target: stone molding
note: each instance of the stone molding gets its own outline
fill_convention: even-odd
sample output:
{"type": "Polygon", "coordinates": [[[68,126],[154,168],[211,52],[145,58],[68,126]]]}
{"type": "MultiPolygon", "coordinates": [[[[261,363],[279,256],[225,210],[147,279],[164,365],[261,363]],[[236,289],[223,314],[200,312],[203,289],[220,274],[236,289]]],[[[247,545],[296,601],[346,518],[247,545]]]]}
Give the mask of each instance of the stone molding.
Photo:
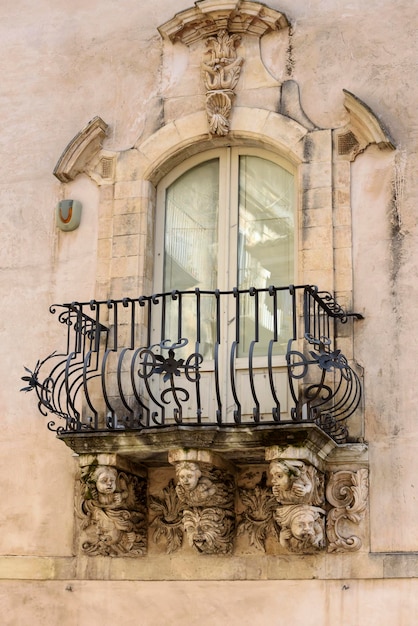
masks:
{"type": "Polygon", "coordinates": [[[260,37],[266,33],[279,30],[288,27],[289,23],[285,15],[257,2],[241,0],[202,0],[195,3],[195,7],[188,9],[177,14],[171,19],[162,25],[158,29],[162,37],[174,42],[179,41],[187,45],[213,35],[222,30],[226,30],[230,33],[248,34],[260,37]]]}
{"type": "Polygon", "coordinates": [[[61,182],[65,183],[74,180],[77,175],[86,171],[88,165],[92,158],[98,154],[102,147],[102,143],[106,135],[109,126],[97,115],[74,137],[66,147],[59,159],[54,169],[53,173],[61,182]]]}
{"type": "Polygon", "coordinates": [[[344,128],[335,130],[336,151],[340,157],[345,156],[348,160],[352,161],[370,145],[375,144],[382,150],[394,150],[395,146],[393,141],[388,132],[368,105],[367,105],[355,95],[344,89],[344,106],[349,114],[349,122],[344,128]]]}

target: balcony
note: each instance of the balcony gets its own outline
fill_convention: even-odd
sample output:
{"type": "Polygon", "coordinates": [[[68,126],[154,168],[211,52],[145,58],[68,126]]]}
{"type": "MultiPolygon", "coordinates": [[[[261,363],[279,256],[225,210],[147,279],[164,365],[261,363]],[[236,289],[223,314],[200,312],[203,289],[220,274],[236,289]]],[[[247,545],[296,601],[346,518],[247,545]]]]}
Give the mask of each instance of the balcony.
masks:
{"type": "Polygon", "coordinates": [[[305,428],[318,430],[338,444],[349,441],[349,419],[360,405],[361,385],[358,375],[335,344],[337,326],[361,315],[344,311],[329,293],[319,291],[316,287],[304,285],[259,289],[220,291],[177,291],[117,300],[80,302],[51,306],[50,311],[63,327],[65,338],[63,348],[38,361],[34,371],[27,370],[25,391],[36,390],[40,413],[53,416],[47,425],[64,440],[100,436],[102,451],[106,449],[105,438],[131,433],[137,439],[163,441],[169,431],[200,432],[204,448],[204,430],[233,433],[241,432],[244,438],[251,438],[257,432],[275,432],[275,442],[286,432],[298,433],[305,428]]]}

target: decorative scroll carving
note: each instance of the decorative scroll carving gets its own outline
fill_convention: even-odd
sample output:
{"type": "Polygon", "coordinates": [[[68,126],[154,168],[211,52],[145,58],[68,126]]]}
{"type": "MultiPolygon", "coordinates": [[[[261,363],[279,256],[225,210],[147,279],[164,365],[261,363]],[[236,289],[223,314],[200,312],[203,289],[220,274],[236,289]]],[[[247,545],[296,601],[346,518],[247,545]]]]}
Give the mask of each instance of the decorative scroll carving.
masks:
{"type": "Polygon", "coordinates": [[[267,536],[275,534],[274,516],[274,512],[277,507],[276,499],[271,495],[271,491],[266,485],[267,480],[264,472],[262,479],[253,489],[243,488],[239,488],[239,493],[240,499],[245,508],[241,514],[237,529],[237,535],[248,534],[250,545],[256,547],[257,549],[265,552],[265,547],[267,536]]]}
{"type": "Polygon", "coordinates": [[[332,507],[327,516],[327,535],[329,542],[328,551],[356,551],[361,547],[362,543],[361,539],[355,535],[346,536],[346,521],[359,525],[364,518],[368,495],[368,469],[361,469],[357,471],[341,470],[331,474],[326,490],[326,498],[332,507]]]}
{"type": "Polygon", "coordinates": [[[279,540],[282,547],[291,552],[302,553],[310,553],[315,552],[321,549],[325,546],[324,535],[324,520],[323,516],[325,512],[323,508],[305,505],[286,505],[277,508],[274,515],[276,521],[280,527],[279,540]]]}
{"type": "Polygon", "coordinates": [[[347,157],[349,161],[354,161],[358,155],[362,153],[370,144],[375,144],[382,150],[394,150],[395,146],[394,142],[389,133],[369,106],[353,94],[344,89],[344,105],[349,115],[349,122],[344,128],[334,131],[339,155],[347,157]]]}
{"type": "Polygon", "coordinates": [[[229,117],[235,88],[239,79],[243,58],[237,55],[236,48],[242,38],[236,34],[231,35],[225,30],[221,30],[214,36],[209,37],[206,42],[210,59],[202,64],[205,86],[207,90],[206,99],[206,104],[210,133],[222,136],[228,133],[230,125],[229,117]]]}
{"type": "Polygon", "coordinates": [[[146,489],[145,480],[131,474],[119,471],[114,466],[98,465],[92,472],[88,470],[81,480],[81,492],[78,498],[77,507],[78,514],[81,520],[81,545],[82,551],[89,555],[112,556],[133,556],[145,554],[147,546],[146,495],[146,489]]]}
{"type": "Polygon", "coordinates": [[[323,481],[314,467],[306,464],[302,461],[294,460],[273,460],[270,465],[270,470],[273,494],[279,504],[308,504],[319,505],[323,503],[323,481]]]}

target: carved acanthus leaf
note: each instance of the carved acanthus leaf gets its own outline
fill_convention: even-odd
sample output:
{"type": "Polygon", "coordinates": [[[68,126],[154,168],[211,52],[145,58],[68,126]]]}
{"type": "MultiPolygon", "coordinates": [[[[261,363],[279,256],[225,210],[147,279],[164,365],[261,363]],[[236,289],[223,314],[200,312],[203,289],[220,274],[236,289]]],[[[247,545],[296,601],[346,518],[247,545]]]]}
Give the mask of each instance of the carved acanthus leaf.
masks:
{"type": "Polygon", "coordinates": [[[150,526],[154,527],[153,538],[157,544],[162,538],[166,540],[167,551],[169,554],[176,551],[182,546],[183,540],[182,517],[182,507],[181,503],[177,497],[174,481],[170,480],[168,486],[163,489],[162,498],[150,496],[150,509],[157,513],[150,526]]]}
{"type": "Polygon", "coordinates": [[[237,528],[237,535],[248,534],[250,545],[256,547],[257,549],[265,552],[265,545],[267,537],[275,533],[275,529],[273,513],[277,506],[277,502],[271,494],[271,490],[262,485],[258,485],[253,489],[239,489],[240,498],[245,508],[241,514],[237,528]]]}

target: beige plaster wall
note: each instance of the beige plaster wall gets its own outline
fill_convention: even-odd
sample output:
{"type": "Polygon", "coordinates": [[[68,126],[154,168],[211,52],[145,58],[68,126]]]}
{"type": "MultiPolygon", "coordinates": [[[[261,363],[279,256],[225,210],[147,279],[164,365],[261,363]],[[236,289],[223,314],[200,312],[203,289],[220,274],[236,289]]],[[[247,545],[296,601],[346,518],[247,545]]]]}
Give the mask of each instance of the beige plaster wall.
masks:
{"type": "Polygon", "coordinates": [[[66,583],[54,582],[45,584],[33,583],[3,583],[0,587],[0,603],[3,626],[18,626],[30,622],[34,626],[61,624],[75,626],[109,626],[117,623],[125,625],[170,626],[218,626],[219,622],[233,626],[278,626],[284,623],[295,625],[316,626],[412,626],[416,623],[417,605],[417,580],[397,580],[396,587],[385,581],[347,580],[333,582],[316,581],[244,582],[173,582],[169,583],[141,582],[107,583],[70,581],[66,583]]]}
{"type": "MultiPolygon", "coordinates": [[[[0,196],[0,463],[2,490],[0,553],[7,556],[72,556],[74,463],[69,450],[45,429],[48,420],[37,412],[33,394],[19,394],[24,364],[32,370],[37,360],[61,346],[62,330],[47,310],[51,303],[93,298],[99,269],[98,235],[103,227],[98,188],[84,176],[64,187],[51,174],[66,144],[93,116],[100,115],[111,127],[104,148],[119,152],[139,144],[176,115],[189,113],[190,103],[202,103],[202,88],[190,78],[187,50],[177,43],[178,56],[169,43],[162,43],[156,27],[192,5],[191,0],[115,1],[87,2],[4,0],[0,26],[1,114],[2,122],[0,196]],[[57,231],[53,211],[59,198],[77,196],[83,203],[82,225],[71,234],[57,231]]],[[[373,552],[416,552],[417,504],[416,366],[417,342],[414,326],[418,311],[417,277],[418,257],[416,208],[418,197],[416,178],[418,137],[416,67],[418,44],[415,36],[416,10],[415,2],[383,0],[270,1],[268,5],[287,14],[294,34],[267,35],[260,47],[270,75],[259,86],[271,106],[274,84],[290,76],[299,82],[304,111],[321,128],[335,127],[347,123],[342,90],[347,89],[365,101],[389,128],[399,151],[389,156],[372,147],[352,165],[354,307],[367,318],[356,326],[355,357],[365,371],[366,438],[370,445],[370,544],[373,552]]],[[[149,606],[146,624],[162,623],[157,617],[161,597],[168,597],[176,608],[171,622],[215,624],[220,610],[232,623],[272,623],[272,613],[296,620],[303,614],[305,624],[328,624],[337,613],[339,624],[407,624],[416,605],[415,581],[365,581],[360,580],[347,583],[351,590],[342,590],[342,581],[221,584],[125,583],[76,582],[72,594],[63,582],[3,582],[1,612],[6,624],[39,623],[106,623],[100,612],[105,602],[107,615],[137,622],[144,605],[149,606]],[[138,613],[125,608],[134,595],[138,613]],[[317,606],[320,619],[306,611],[306,606],[317,606]]],[[[258,101],[257,93],[240,93],[237,100],[249,107],[258,101]]],[[[13,565],[4,577],[14,578],[13,565]]]]}

